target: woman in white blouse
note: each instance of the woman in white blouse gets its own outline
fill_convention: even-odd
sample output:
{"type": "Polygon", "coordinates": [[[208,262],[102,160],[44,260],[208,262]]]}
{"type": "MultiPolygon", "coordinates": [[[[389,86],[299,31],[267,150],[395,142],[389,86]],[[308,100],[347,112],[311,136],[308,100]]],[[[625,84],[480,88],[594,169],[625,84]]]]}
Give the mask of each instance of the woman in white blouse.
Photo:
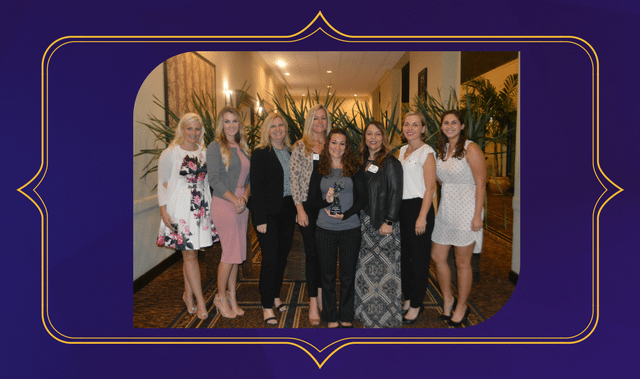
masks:
{"type": "Polygon", "coordinates": [[[406,312],[403,318],[403,324],[411,324],[415,322],[423,309],[423,301],[426,294],[431,253],[431,235],[434,224],[434,210],[432,204],[432,200],[435,188],[436,167],[434,150],[424,142],[426,127],[426,122],[421,113],[411,112],[405,116],[403,124],[403,137],[408,143],[400,149],[399,158],[403,168],[403,198],[400,211],[401,241],[401,277],[402,291],[404,296],[403,313],[406,312]]]}

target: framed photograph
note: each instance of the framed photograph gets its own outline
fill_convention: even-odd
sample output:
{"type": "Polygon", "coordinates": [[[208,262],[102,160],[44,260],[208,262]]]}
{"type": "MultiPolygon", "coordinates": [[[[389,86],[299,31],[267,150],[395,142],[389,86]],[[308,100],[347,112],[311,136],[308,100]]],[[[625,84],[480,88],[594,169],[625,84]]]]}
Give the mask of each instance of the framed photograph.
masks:
{"type": "Polygon", "coordinates": [[[427,68],[425,68],[419,72],[418,77],[418,96],[423,99],[426,99],[427,87],[427,68]]]}

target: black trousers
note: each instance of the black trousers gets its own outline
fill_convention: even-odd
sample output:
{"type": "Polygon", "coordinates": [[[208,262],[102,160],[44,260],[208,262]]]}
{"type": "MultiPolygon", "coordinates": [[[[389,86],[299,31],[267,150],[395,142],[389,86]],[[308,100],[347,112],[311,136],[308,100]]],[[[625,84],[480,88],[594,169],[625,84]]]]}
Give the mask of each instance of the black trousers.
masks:
{"type": "Polygon", "coordinates": [[[322,317],[328,322],[335,322],[339,320],[343,322],[352,322],[354,317],[355,276],[361,238],[360,228],[351,229],[343,231],[334,231],[323,229],[318,227],[316,235],[318,248],[318,254],[322,276],[322,302],[323,306],[322,317]],[[339,257],[340,296],[339,313],[337,309],[336,288],[336,273],[338,265],[338,255],[339,257]]]}
{"type": "Polygon", "coordinates": [[[272,308],[274,305],[274,299],[280,297],[280,293],[282,285],[284,273],[287,262],[287,258],[291,248],[295,224],[296,209],[291,196],[283,197],[283,203],[279,213],[275,215],[267,215],[267,229],[265,234],[256,231],[262,252],[262,257],[259,286],[259,290],[261,298],[261,303],[264,308],[272,308]]]}
{"type": "Polygon", "coordinates": [[[410,300],[411,308],[417,308],[422,305],[425,297],[428,283],[430,261],[431,257],[431,236],[434,226],[435,215],[433,205],[429,210],[427,216],[427,223],[425,233],[418,236],[415,232],[415,224],[419,214],[422,203],[422,198],[415,198],[413,199],[402,200],[400,212],[401,254],[401,285],[403,294],[405,300],[410,300]]]}
{"type": "Polygon", "coordinates": [[[318,297],[318,288],[321,288],[321,280],[320,265],[318,260],[316,240],[316,224],[318,213],[319,212],[307,206],[306,202],[302,202],[303,206],[308,217],[308,226],[304,227],[298,226],[302,236],[305,253],[305,271],[308,294],[309,297],[318,297]]]}

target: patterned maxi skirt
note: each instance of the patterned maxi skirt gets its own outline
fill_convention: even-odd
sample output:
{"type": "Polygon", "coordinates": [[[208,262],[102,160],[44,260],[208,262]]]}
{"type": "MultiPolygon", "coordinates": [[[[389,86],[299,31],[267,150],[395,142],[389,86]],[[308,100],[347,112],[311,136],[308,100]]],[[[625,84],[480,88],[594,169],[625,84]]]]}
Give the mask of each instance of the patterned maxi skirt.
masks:
{"type": "Polygon", "coordinates": [[[401,260],[400,243],[400,227],[398,222],[394,223],[392,234],[385,236],[380,235],[378,230],[373,229],[369,216],[361,211],[361,228],[362,238],[356,271],[355,286],[355,317],[359,320],[368,328],[383,328],[398,327],[402,326],[401,303],[401,285],[400,264],[401,260]]]}

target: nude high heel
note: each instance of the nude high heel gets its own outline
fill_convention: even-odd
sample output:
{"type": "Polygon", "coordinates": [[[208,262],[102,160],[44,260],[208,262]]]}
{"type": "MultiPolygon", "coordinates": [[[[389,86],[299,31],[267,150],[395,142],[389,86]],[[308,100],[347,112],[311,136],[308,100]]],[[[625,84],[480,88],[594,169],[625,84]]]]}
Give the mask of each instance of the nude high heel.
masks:
{"type": "Polygon", "coordinates": [[[214,304],[219,311],[222,316],[226,318],[233,319],[237,317],[236,313],[231,310],[226,298],[220,298],[217,294],[214,298],[214,304]]]}
{"type": "Polygon", "coordinates": [[[232,292],[228,290],[226,291],[227,297],[227,299],[232,310],[237,316],[243,316],[245,313],[239,306],[237,303],[236,296],[236,291],[232,292]],[[234,308],[234,304],[235,302],[235,306],[234,308]],[[233,298],[233,303],[232,301],[233,298]]]}

